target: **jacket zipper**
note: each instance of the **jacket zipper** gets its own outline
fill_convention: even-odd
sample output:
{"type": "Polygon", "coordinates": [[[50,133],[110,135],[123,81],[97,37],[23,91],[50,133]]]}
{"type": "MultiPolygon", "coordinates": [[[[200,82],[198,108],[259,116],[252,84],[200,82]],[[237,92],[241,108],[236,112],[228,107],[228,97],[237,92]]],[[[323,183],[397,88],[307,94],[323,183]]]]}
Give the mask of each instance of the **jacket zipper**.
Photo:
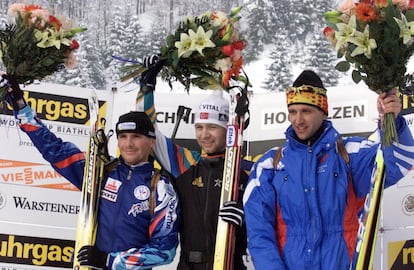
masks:
{"type": "MultiPolygon", "coordinates": [[[[312,237],[311,242],[308,248],[308,252],[311,253],[313,252],[313,243],[315,242],[316,238],[316,214],[312,204],[314,194],[312,194],[311,179],[310,177],[307,180],[307,187],[305,187],[307,190],[308,195],[308,200],[309,208],[311,216],[311,223],[312,233],[311,231],[312,237]]],[[[312,146],[309,146],[308,151],[309,156],[308,169],[308,173],[305,175],[311,176],[313,174],[311,174],[312,158],[313,151],[312,146]]],[[[312,258],[312,254],[308,254],[308,257],[310,261],[310,265],[312,265],[312,261],[311,263],[312,258]]]]}

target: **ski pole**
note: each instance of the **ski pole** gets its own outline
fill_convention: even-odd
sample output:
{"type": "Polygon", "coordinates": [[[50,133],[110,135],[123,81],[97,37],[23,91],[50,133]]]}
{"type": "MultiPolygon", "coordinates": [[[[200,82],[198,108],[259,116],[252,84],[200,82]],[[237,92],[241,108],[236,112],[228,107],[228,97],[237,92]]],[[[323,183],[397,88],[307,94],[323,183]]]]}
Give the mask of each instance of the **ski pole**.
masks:
{"type": "Polygon", "coordinates": [[[191,111],[191,108],[183,106],[184,105],[179,105],[178,109],[177,110],[177,119],[171,138],[172,139],[174,140],[180,123],[182,119],[187,122],[191,111]]]}

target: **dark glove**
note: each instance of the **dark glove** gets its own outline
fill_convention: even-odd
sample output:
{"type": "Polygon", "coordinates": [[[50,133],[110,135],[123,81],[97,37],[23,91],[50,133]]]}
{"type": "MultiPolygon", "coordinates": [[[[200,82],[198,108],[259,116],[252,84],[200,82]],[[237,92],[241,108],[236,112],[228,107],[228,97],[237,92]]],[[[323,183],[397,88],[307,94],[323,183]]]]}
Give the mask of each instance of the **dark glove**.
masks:
{"type": "Polygon", "coordinates": [[[243,223],[244,217],[244,212],[243,208],[241,204],[235,201],[226,201],[219,211],[219,215],[223,220],[236,226],[241,227],[243,223]]]}
{"type": "Polygon", "coordinates": [[[99,270],[108,269],[106,268],[107,256],[108,258],[107,253],[101,251],[97,248],[94,246],[85,246],[81,247],[77,255],[77,259],[80,265],[83,266],[90,267],[90,268],[99,270]]]}
{"type": "Polygon", "coordinates": [[[20,88],[19,84],[13,76],[5,74],[4,73],[1,77],[0,82],[0,87],[3,87],[8,86],[11,90],[12,91],[9,90],[5,98],[5,99],[13,108],[13,110],[17,112],[19,110],[25,106],[26,106],[26,103],[24,99],[23,92],[20,88]]]}
{"type": "Polygon", "coordinates": [[[156,82],[156,78],[158,74],[161,70],[164,64],[164,61],[160,61],[158,55],[154,54],[153,55],[144,57],[143,61],[143,65],[148,69],[142,73],[140,81],[141,89],[142,93],[146,93],[150,91],[154,91],[155,89],[156,82]]]}

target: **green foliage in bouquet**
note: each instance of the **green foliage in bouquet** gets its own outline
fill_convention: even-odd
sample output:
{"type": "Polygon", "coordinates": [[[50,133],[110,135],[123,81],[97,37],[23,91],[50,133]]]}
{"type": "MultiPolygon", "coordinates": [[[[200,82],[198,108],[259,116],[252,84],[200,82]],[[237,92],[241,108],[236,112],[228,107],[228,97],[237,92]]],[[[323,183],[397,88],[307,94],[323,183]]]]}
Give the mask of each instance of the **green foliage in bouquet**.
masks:
{"type": "MultiPolygon", "coordinates": [[[[202,89],[227,89],[231,80],[247,83],[247,79],[240,73],[243,62],[243,58],[241,52],[244,47],[244,42],[240,37],[237,27],[237,23],[241,17],[237,15],[242,7],[236,8],[228,15],[220,11],[208,12],[198,16],[189,16],[183,21],[179,25],[175,32],[167,36],[165,45],[161,47],[159,55],[163,65],[161,72],[161,78],[167,81],[171,87],[174,81],[180,82],[188,92],[191,85],[197,86],[202,89]]],[[[120,79],[124,81],[134,78],[139,77],[146,69],[142,64],[135,64],[126,66],[122,70],[126,75],[120,79]]]]}
{"type": "MultiPolygon", "coordinates": [[[[360,3],[346,13],[339,11],[327,12],[325,15],[329,24],[336,30],[334,36],[328,36],[328,38],[335,46],[338,53],[338,59],[344,56],[345,60],[338,63],[336,67],[339,71],[345,72],[349,70],[352,64],[354,68],[352,76],[355,83],[363,79],[369,88],[379,93],[390,89],[397,86],[404,89],[410,77],[405,75],[407,62],[414,51],[414,44],[411,40],[410,22],[414,21],[414,10],[407,6],[402,7],[389,1],[375,1],[372,3],[360,3]],[[331,22],[339,22],[335,24],[331,22]]],[[[326,28],[324,33],[329,33],[326,28]]]]}
{"type": "MultiPolygon", "coordinates": [[[[338,58],[344,58],[336,66],[337,70],[346,72],[353,66],[352,79],[357,83],[363,80],[369,88],[379,94],[395,88],[407,94],[412,95],[406,86],[412,79],[412,75],[406,74],[406,66],[414,50],[414,1],[396,0],[362,0],[358,1],[346,0],[335,10],[324,13],[328,25],[324,30],[324,35],[335,47],[338,58]]],[[[387,114],[383,122],[384,138],[384,143],[388,145],[397,140],[394,117],[392,114],[387,114]]]]}

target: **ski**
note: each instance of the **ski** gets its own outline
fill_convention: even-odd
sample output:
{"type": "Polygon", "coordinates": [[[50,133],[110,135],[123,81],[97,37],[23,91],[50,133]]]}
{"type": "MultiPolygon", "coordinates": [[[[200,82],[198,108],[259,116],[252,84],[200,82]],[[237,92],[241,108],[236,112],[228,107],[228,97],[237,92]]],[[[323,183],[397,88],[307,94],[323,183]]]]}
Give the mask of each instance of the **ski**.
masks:
{"type": "Polygon", "coordinates": [[[99,204],[99,200],[101,188],[101,180],[104,174],[104,166],[109,161],[109,157],[107,149],[107,138],[104,130],[105,122],[104,118],[100,119],[99,114],[99,103],[96,93],[92,90],[91,94],[88,100],[90,119],[89,118],[90,132],[88,146],[86,153],[85,160],[84,176],[82,185],[80,209],[78,216],[78,220],[76,234],[74,255],[73,256],[73,269],[77,270],[90,268],[80,266],[77,260],[76,255],[81,247],[85,245],[94,245],[96,236],[97,225],[97,215],[99,204]]]}
{"type": "Polygon", "coordinates": [[[350,270],[371,270],[373,267],[373,261],[375,250],[377,234],[379,226],[380,212],[380,208],[384,187],[385,176],[384,169],[384,164],[381,147],[379,148],[376,155],[375,164],[371,177],[371,189],[365,200],[364,207],[359,217],[359,225],[357,241],[354,255],[350,270]]]}
{"type": "MultiPolygon", "coordinates": [[[[229,124],[227,125],[226,138],[226,147],[224,167],[220,201],[220,209],[226,201],[237,201],[238,197],[238,192],[240,168],[241,155],[243,143],[243,132],[245,125],[244,113],[240,115],[236,114],[237,109],[236,105],[239,100],[239,96],[235,93],[234,89],[230,89],[229,92],[230,96],[229,111],[229,124]]],[[[235,227],[232,225],[224,221],[223,221],[221,217],[218,218],[213,270],[229,270],[233,269],[233,260],[235,241],[235,227]]],[[[242,93],[242,95],[247,95],[247,93],[242,93]]]]}

